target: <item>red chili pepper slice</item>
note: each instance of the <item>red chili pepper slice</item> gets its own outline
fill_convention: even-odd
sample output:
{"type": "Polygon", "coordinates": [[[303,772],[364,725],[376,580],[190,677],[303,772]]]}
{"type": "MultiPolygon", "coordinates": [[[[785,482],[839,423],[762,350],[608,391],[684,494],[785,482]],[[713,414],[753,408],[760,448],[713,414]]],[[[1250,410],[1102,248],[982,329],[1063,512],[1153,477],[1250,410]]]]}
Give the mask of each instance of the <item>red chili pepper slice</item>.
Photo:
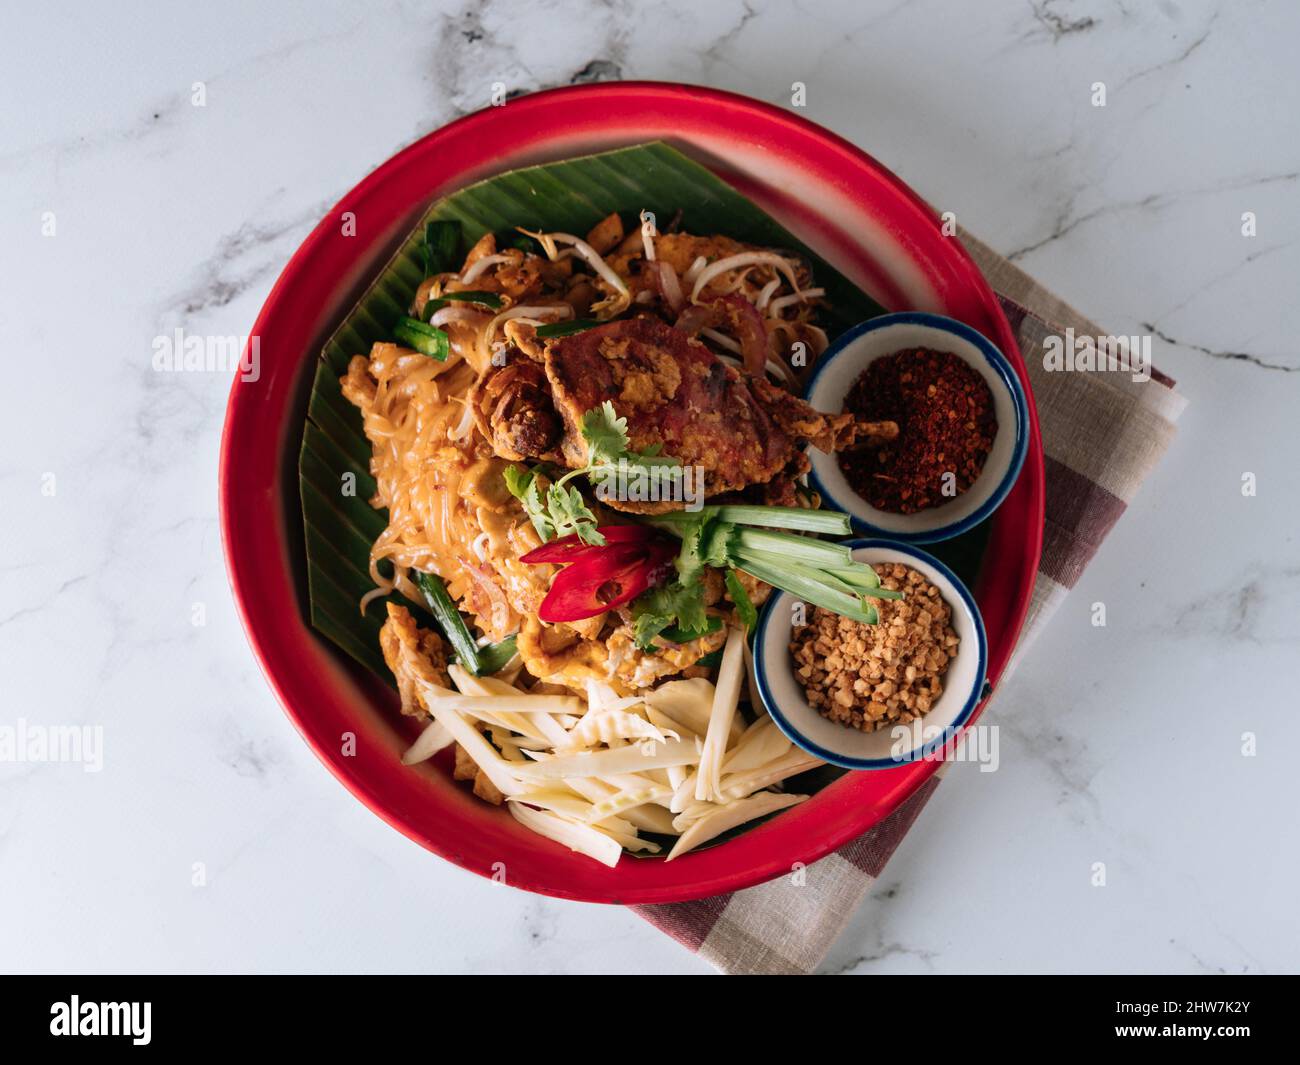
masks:
{"type": "Polygon", "coordinates": [[[533,564],[549,563],[560,564],[573,563],[588,555],[605,550],[609,545],[634,543],[645,544],[656,536],[655,530],[645,525],[602,525],[598,530],[605,537],[606,545],[591,545],[581,541],[577,534],[572,534],[547,543],[525,554],[521,559],[524,563],[533,564]]]}
{"type": "Polygon", "coordinates": [[[552,623],[585,620],[627,603],[655,584],[663,580],[672,569],[671,563],[677,552],[676,546],[666,541],[655,541],[649,544],[621,543],[598,548],[562,570],[554,579],[547,595],[540,606],[538,616],[543,622],[552,623]]]}

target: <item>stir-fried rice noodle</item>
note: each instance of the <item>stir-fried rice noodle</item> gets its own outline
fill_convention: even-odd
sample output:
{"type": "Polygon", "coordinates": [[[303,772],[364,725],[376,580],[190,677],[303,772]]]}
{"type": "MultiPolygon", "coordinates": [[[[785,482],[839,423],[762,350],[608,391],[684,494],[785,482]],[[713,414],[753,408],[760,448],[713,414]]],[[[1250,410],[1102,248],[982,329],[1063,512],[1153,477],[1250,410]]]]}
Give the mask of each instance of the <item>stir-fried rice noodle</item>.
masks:
{"type": "Polygon", "coordinates": [[[778,731],[742,727],[736,702],[743,683],[743,640],[728,612],[723,627],[686,643],[643,650],[633,640],[630,613],[614,611],[582,622],[547,625],[536,616],[554,569],[519,561],[542,540],[504,481],[506,466],[476,423],[470,390],[524,326],[649,314],[701,339],[730,364],[756,369],[792,386],[795,378],[785,360],[792,344],[802,341],[819,354],[826,335],[809,320],[822,289],[812,287],[808,266],[797,258],[718,237],[658,232],[647,216],[630,234],[613,215],[587,234],[529,232],[542,253],[498,248],[490,235],[475,244],[459,273],[443,272],[421,283],[410,310],[417,316],[429,300],[472,289],[493,294],[493,307],[458,300],[433,311],[428,324],[447,332],[450,353],[444,362],[389,342],[353,358],[341,383],[344,395],[361,410],[377,489],[370,503],[387,511],[387,525],[372,546],[368,568],[375,585],[360,609],[395,591],[421,603],[414,573],[437,574],[482,643],[517,636],[517,653],[497,678],[474,677],[431,656],[438,639],[392,603],[380,641],[403,694],[403,711],[423,715],[430,723],[405,760],[420,762],[450,744],[479,796],[502,802],[529,828],[610,865],[624,849],[658,851],[643,831],[676,838],[667,856],[676,857],[733,827],[803,799],[768,789],[817,763],[791,748],[778,731]],[[725,648],[716,689],[696,662],[725,648]]]}

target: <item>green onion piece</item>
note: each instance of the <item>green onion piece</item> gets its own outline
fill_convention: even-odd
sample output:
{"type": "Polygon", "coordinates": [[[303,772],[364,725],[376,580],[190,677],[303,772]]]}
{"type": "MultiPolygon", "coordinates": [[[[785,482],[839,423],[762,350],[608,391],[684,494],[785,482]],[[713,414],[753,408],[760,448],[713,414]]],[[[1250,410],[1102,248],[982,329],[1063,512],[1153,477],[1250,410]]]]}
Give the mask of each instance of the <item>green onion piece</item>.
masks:
{"type": "Polygon", "coordinates": [[[824,571],[851,585],[866,597],[883,600],[900,600],[905,598],[905,593],[882,587],[878,576],[868,564],[855,562],[851,568],[824,567],[824,571]]]}
{"type": "Polygon", "coordinates": [[[735,569],[728,569],[725,575],[725,585],[729,596],[737,608],[737,612],[748,633],[753,634],[757,624],[757,612],[743,584],[740,580],[735,569]]]}
{"type": "Polygon", "coordinates": [[[741,553],[737,558],[737,565],[745,569],[745,562],[752,561],[803,576],[844,594],[860,600],[867,592],[834,575],[826,568],[791,561],[787,555],[778,553],[748,550],[741,553]]]}
{"type": "Polygon", "coordinates": [[[402,317],[394,327],[393,336],[399,342],[425,355],[440,361],[446,361],[450,352],[448,335],[441,330],[409,317],[402,317]]]}
{"type": "Polygon", "coordinates": [[[835,613],[866,624],[877,624],[878,615],[874,607],[863,604],[860,599],[831,588],[817,580],[794,571],[792,567],[775,566],[756,559],[741,559],[738,566],[756,578],[818,606],[831,610],[835,613]]]}
{"type": "Polygon", "coordinates": [[[721,619],[715,616],[708,616],[704,629],[698,630],[689,630],[678,627],[672,627],[661,630],[659,635],[673,643],[686,643],[718,630],[721,626],[721,619]]]}
{"type": "Polygon", "coordinates": [[[571,321],[559,322],[538,327],[535,332],[536,336],[542,338],[551,338],[568,336],[594,327],[600,324],[598,321],[590,319],[576,319],[571,321]]]}
{"type": "Polygon", "coordinates": [[[422,318],[426,322],[433,313],[447,306],[452,302],[466,302],[478,304],[494,309],[500,309],[502,305],[500,297],[493,293],[485,291],[468,291],[445,293],[441,296],[427,300],[422,312],[422,318]]]}
{"type": "Polygon", "coordinates": [[[478,674],[495,674],[505,667],[517,653],[516,636],[510,636],[503,640],[487,646],[477,648],[478,666],[478,674]]]}
{"type": "Polygon", "coordinates": [[[808,531],[836,535],[847,535],[852,531],[848,515],[838,512],[791,507],[744,505],[723,505],[718,508],[718,516],[721,520],[739,524],[808,531]]]}
{"type": "Polygon", "coordinates": [[[849,548],[804,536],[761,529],[741,527],[736,533],[735,542],[737,550],[749,549],[783,554],[792,560],[806,562],[827,567],[846,567],[852,560],[849,548]]]}
{"type": "Polygon", "coordinates": [[[424,254],[425,277],[442,273],[453,272],[458,268],[462,235],[461,223],[453,221],[430,221],[425,225],[424,254]]]}
{"type": "Polygon", "coordinates": [[[681,532],[676,526],[691,526],[699,524],[707,524],[716,514],[719,508],[713,505],[706,505],[695,511],[671,511],[646,516],[646,521],[676,535],[681,536],[681,532]]]}
{"type": "Polygon", "coordinates": [[[462,664],[474,675],[481,673],[476,642],[459,610],[447,591],[444,582],[435,574],[413,571],[415,582],[423,594],[430,611],[448,639],[462,664]]]}
{"type": "Polygon", "coordinates": [[[880,587],[880,580],[874,569],[867,564],[855,561],[850,567],[824,567],[826,571],[857,587],[865,589],[874,589],[880,587]]]}

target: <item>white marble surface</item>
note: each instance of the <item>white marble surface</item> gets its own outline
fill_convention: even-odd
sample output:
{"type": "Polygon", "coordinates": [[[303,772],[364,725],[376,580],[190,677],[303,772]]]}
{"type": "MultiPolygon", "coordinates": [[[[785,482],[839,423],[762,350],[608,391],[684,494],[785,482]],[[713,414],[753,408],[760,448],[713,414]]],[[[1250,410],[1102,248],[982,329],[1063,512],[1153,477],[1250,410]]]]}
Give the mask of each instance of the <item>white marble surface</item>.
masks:
{"type": "Polygon", "coordinates": [[[1,720],[103,725],[103,772],[62,765],[0,765],[0,969],[13,970],[704,972],[706,967],[629,913],[514,894],[435,860],[363,809],[317,763],[278,709],[245,644],[226,586],[216,516],[215,459],[229,381],[219,376],[153,374],[150,342],[163,331],[245,334],[280,267],[326,207],[380,160],[442,122],[483,104],[494,79],[525,90],[597,76],[696,80],[787,104],[791,81],[808,83],[808,115],[864,146],[959,220],[1115,332],[1157,331],[1156,358],[1191,400],[1179,439],[990,716],[1004,728],[999,772],[957,766],[826,963],[830,971],[1296,971],[1300,958],[1294,897],[1300,862],[1295,815],[1300,567],[1297,455],[1300,96],[1293,55],[1300,10],[1288,2],[684,3],[527,2],[502,3],[133,5],[113,15],[99,5],[7,5],[0,77],[0,325],[7,340],[0,615],[1,720]],[[1258,236],[1240,235],[1241,212],[1257,212],[1258,236]],[[1108,627],[1090,625],[1089,605],[1107,603],[1108,627]],[[1257,474],[1258,496],[1241,497],[1242,472],[1257,474]],[[193,82],[207,83],[207,107],[190,106],[193,82]],[[1089,884],[1096,861],[1107,863],[1108,887],[1089,884]],[[1109,87],[1105,109],[1088,100],[1095,81],[1109,87]],[[1255,758],[1239,753],[1245,731],[1259,737],[1255,758]],[[205,863],[207,886],[192,886],[194,862],[205,863]],[[45,212],[55,212],[56,236],[41,236],[45,212]]]}

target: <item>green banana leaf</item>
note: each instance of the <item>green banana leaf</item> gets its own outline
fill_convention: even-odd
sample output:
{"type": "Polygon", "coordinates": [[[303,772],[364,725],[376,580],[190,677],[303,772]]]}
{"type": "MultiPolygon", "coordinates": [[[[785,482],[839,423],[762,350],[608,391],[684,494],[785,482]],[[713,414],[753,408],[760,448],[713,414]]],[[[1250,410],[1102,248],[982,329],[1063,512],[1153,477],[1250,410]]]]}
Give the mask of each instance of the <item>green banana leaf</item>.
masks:
{"type": "Polygon", "coordinates": [[[698,234],[722,234],[747,243],[796,250],[811,263],[816,284],[826,289],[828,309],[819,322],[832,339],[850,325],[883,312],[881,308],[752,202],[713,174],[663,142],[656,142],[513,171],[474,184],[434,203],[324,347],[315,370],[299,462],[312,626],[341,650],[391,684],[392,679],[382,660],[377,635],[386,614],[382,600],[373,601],[364,617],[358,610],[359,599],[374,586],[368,572],[369,546],[386,525],[386,515],[368,505],[376,486],[369,472],[370,447],[363,433],[361,415],[342,395],[338,381],[352,356],[368,353],[373,342],[391,339],[392,325],[407,311],[424,276],[424,225],[431,221],[459,221],[466,249],[487,232],[513,236],[516,227],[583,234],[612,211],[632,225],[642,209],[654,212],[662,227],[681,210],[681,229],[698,234]]]}

